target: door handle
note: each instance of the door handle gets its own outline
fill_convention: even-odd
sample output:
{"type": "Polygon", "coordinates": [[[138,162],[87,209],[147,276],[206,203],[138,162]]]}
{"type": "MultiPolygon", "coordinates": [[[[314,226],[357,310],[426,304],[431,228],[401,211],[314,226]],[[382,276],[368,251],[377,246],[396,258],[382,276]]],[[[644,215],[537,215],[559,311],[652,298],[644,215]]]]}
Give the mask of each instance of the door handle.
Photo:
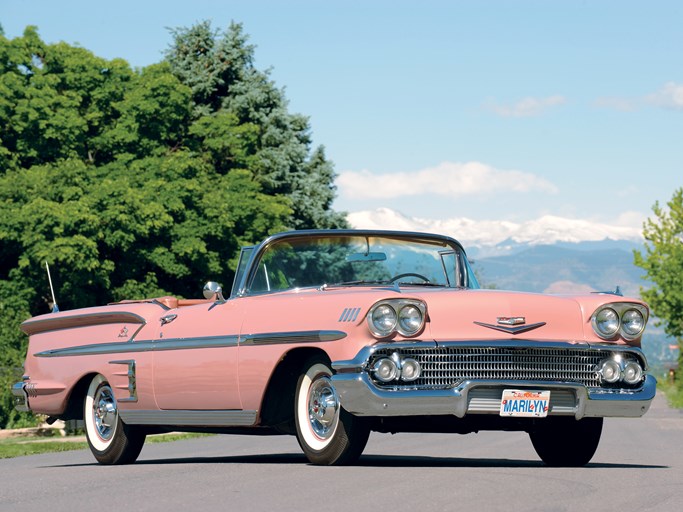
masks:
{"type": "Polygon", "coordinates": [[[177,318],[177,314],[171,314],[160,318],[160,321],[162,326],[167,324],[171,322],[177,318]]]}

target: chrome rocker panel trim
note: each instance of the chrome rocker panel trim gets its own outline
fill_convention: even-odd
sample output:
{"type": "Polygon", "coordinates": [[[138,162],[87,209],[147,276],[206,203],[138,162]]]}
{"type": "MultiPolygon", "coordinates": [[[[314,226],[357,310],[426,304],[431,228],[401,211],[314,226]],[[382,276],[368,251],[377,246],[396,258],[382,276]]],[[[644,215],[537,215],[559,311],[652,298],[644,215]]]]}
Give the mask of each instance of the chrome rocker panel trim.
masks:
{"type": "Polygon", "coordinates": [[[252,426],[256,423],[257,411],[252,410],[131,410],[118,409],[123,422],[132,425],[162,425],[177,426],[244,427],[252,426]]]}

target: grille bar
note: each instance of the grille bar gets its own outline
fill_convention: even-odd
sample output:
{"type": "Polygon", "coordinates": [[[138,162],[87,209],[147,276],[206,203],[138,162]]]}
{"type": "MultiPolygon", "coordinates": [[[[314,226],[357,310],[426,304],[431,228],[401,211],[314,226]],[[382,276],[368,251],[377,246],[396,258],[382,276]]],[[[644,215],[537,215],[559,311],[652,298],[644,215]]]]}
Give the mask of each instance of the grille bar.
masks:
{"type": "Polygon", "coordinates": [[[398,351],[401,356],[416,359],[422,367],[421,378],[409,383],[375,383],[380,387],[387,389],[444,389],[455,386],[466,380],[553,381],[579,383],[589,387],[601,387],[597,369],[606,356],[606,352],[599,350],[581,349],[492,347],[402,347],[398,350],[388,347],[377,350],[370,362],[369,367],[378,357],[386,357],[398,351]]]}

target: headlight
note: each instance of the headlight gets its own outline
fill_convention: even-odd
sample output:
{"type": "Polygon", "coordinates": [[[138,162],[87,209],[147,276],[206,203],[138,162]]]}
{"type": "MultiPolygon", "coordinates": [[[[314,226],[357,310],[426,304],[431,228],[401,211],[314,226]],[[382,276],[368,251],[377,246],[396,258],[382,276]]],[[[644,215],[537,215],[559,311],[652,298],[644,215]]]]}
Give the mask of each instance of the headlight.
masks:
{"type": "Polygon", "coordinates": [[[386,337],[392,334],[396,326],[397,316],[395,310],[389,305],[384,304],[378,306],[371,312],[370,323],[372,333],[380,337],[386,337]]]}
{"type": "Polygon", "coordinates": [[[421,312],[415,305],[409,304],[401,308],[399,312],[398,323],[398,329],[401,334],[407,336],[413,335],[421,329],[423,317],[421,312]]]}
{"type": "Polygon", "coordinates": [[[613,302],[599,307],[593,314],[591,318],[592,325],[595,332],[600,338],[607,340],[613,339],[618,335],[627,340],[633,340],[638,338],[643,334],[648,317],[648,310],[646,306],[642,304],[631,302],[613,302]]]}
{"type": "Polygon", "coordinates": [[[624,334],[629,337],[634,337],[639,335],[644,330],[644,318],[641,312],[635,309],[628,309],[623,313],[621,321],[624,334]]]}
{"type": "Polygon", "coordinates": [[[368,327],[373,335],[378,338],[389,338],[397,334],[406,337],[411,337],[415,336],[421,332],[424,326],[426,317],[426,305],[423,301],[415,299],[386,299],[376,303],[371,307],[367,316],[368,327]]]}
{"type": "Polygon", "coordinates": [[[597,334],[603,338],[612,338],[617,332],[619,330],[620,322],[619,316],[615,310],[610,308],[605,308],[600,310],[595,317],[595,325],[597,334]]]}

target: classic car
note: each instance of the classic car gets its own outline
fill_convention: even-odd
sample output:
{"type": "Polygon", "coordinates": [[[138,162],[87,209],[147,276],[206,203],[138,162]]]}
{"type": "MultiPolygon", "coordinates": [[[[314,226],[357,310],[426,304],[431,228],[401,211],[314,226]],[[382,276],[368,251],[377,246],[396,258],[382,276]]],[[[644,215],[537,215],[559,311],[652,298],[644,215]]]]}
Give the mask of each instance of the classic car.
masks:
{"type": "Polygon", "coordinates": [[[604,417],[640,417],[649,409],[656,385],[639,344],[650,312],[642,301],[609,293],[563,296],[481,289],[462,246],[450,237],[420,233],[360,230],[313,230],[276,234],[256,246],[242,248],[229,297],[212,281],[205,286],[203,300],[166,297],[124,301],[104,306],[46,314],[24,321],[21,329],[30,336],[23,380],[13,386],[17,409],[47,415],[49,419],[82,419],[90,449],[100,464],[134,463],[148,434],[172,431],[295,435],[309,462],[324,465],[353,463],[361,455],[371,431],[466,433],[495,430],[527,432],[539,458],[549,466],[580,466],[588,463],[598,448],[604,417]]]}

